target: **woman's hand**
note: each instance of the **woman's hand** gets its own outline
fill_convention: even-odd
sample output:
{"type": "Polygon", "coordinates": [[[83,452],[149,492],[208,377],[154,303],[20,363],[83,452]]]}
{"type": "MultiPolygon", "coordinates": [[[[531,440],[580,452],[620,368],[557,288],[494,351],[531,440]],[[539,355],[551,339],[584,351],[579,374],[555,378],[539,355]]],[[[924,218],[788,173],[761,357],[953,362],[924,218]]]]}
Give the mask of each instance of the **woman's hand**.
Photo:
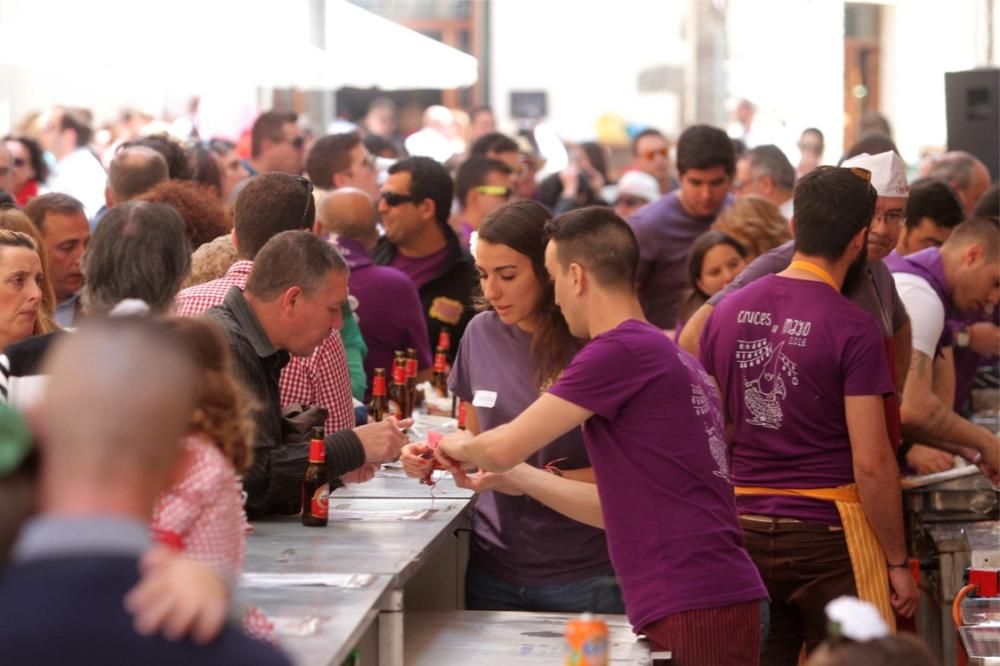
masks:
{"type": "Polygon", "coordinates": [[[519,490],[506,473],[496,473],[480,471],[470,474],[461,470],[452,472],[456,485],[461,488],[472,490],[478,493],[491,490],[514,496],[519,496],[525,494],[519,490]]]}
{"type": "Polygon", "coordinates": [[[406,445],[401,449],[400,458],[404,472],[408,476],[412,478],[423,478],[432,469],[433,461],[431,457],[422,457],[422,454],[427,455],[432,451],[425,441],[406,445]]]}

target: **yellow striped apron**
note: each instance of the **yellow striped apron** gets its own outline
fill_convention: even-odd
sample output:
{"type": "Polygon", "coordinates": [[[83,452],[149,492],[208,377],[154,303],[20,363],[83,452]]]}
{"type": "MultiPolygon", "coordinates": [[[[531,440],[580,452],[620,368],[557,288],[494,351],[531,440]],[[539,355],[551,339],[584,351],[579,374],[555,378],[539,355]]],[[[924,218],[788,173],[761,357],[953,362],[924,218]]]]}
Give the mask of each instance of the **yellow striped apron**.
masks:
{"type": "Polygon", "coordinates": [[[841,519],[859,598],[874,605],[887,623],[892,633],[896,630],[895,615],[891,605],[887,566],[885,556],[874,532],[863,511],[856,485],[854,483],[834,488],[800,489],[790,489],[755,487],[735,487],[735,495],[773,495],[798,496],[835,502],[841,519]]]}

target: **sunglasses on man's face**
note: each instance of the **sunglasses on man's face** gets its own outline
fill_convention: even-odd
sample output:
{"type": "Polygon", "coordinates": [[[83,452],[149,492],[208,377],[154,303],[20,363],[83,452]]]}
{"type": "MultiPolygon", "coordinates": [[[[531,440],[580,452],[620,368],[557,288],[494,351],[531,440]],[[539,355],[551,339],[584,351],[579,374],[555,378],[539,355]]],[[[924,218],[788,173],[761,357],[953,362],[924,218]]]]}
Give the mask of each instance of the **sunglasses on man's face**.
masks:
{"type": "Polygon", "coordinates": [[[512,194],[511,188],[505,186],[491,185],[474,186],[473,191],[482,194],[500,197],[507,200],[512,194]]]}
{"type": "Polygon", "coordinates": [[[388,206],[393,208],[407,203],[417,203],[423,200],[424,197],[420,197],[410,194],[404,194],[393,192],[381,192],[381,198],[386,204],[388,206]]]}
{"type": "Polygon", "coordinates": [[[642,158],[647,161],[652,161],[658,156],[664,158],[668,157],[668,149],[666,148],[644,151],[640,154],[642,158]]]}
{"type": "Polygon", "coordinates": [[[301,136],[295,136],[290,138],[286,137],[279,137],[275,139],[277,143],[287,142],[296,150],[301,150],[304,146],[305,142],[305,138],[301,136]]]}

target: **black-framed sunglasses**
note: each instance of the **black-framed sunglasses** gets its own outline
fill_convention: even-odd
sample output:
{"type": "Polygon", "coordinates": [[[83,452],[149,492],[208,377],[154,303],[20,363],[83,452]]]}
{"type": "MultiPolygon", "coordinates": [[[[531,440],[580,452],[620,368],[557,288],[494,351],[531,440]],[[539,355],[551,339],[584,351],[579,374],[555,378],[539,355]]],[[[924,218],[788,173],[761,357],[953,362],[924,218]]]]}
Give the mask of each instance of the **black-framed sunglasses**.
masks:
{"type": "Polygon", "coordinates": [[[310,204],[313,200],[313,183],[303,176],[294,176],[295,180],[302,185],[305,190],[306,196],[300,227],[304,229],[313,227],[315,220],[308,220],[308,216],[310,204]]]}
{"type": "Polygon", "coordinates": [[[381,192],[381,199],[390,207],[396,207],[408,203],[417,203],[423,200],[425,197],[418,196],[411,194],[404,194],[393,192],[381,192]]]}

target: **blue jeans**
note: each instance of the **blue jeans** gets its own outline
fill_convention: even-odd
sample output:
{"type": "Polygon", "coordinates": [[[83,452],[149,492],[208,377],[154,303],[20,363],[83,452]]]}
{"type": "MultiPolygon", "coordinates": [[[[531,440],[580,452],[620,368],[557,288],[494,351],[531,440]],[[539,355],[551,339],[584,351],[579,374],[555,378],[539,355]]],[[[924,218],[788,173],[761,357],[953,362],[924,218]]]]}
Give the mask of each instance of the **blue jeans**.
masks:
{"type": "Polygon", "coordinates": [[[574,613],[591,612],[603,614],[621,614],[625,612],[620,590],[613,576],[597,576],[565,584],[549,585],[521,586],[495,577],[471,561],[466,574],[466,605],[469,610],[483,610],[574,613]]]}

